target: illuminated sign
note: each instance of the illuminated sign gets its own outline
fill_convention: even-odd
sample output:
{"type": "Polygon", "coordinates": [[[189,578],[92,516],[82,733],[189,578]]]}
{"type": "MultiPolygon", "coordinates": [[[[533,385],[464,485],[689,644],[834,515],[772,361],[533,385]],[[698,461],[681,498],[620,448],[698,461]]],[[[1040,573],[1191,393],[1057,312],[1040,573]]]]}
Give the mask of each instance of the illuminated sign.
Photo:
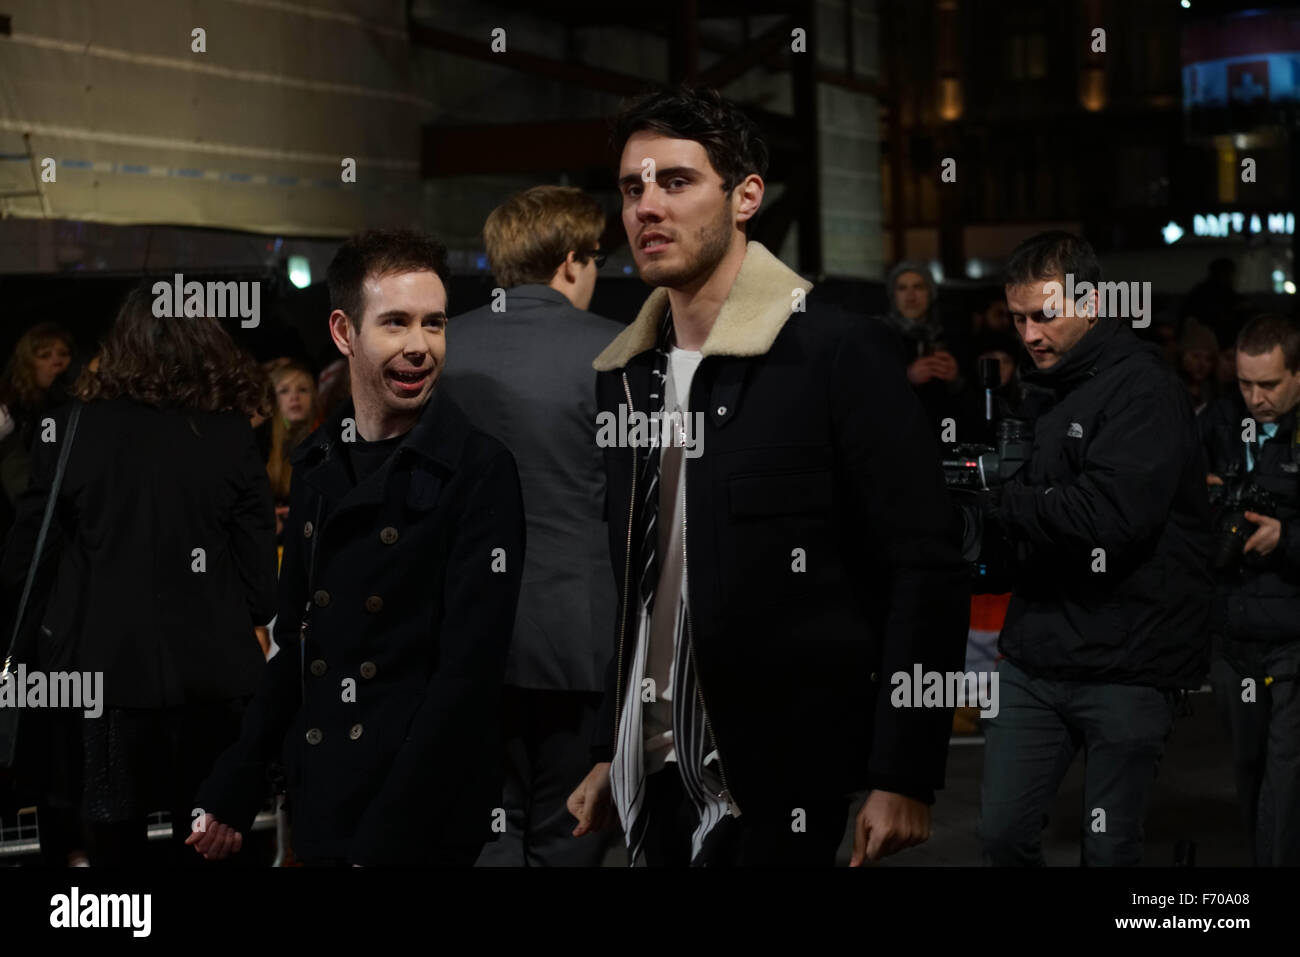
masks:
{"type": "Polygon", "coordinates": [[[1277,235],[1292,235],[1294,231],[1294,213],[1269,213],[1263,216],[1257,213],[1248,214],[1238,211],[1232,212],[1213,213],[1202,215],[1198,214],[1193,217],[1193,235],[1200,237],[1225,237],[1241,233],[1254,234],[1266,232],[1277,235]]]}

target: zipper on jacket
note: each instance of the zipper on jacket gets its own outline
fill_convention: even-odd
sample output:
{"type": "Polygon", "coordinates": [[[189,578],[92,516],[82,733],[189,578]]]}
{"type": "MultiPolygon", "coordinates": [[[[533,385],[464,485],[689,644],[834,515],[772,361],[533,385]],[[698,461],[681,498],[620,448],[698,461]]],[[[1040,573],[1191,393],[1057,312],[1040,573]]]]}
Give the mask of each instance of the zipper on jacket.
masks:
{"type": "MultiPolygon", "coordinates": [[[[683,579],[687,584],[683,598],[683,602],[687,616],[690,665],[695,675],[697,694],[705,720],[705,727],[717,756],[718,767],[723,789],[714,796],[719,799],[724,800],[733,816],[739,816],[740,810],[732,798],[725,770],[722,753],[717,743],[708,715],[708,709],[700,675],[694,653],[694,631],[690,608],[689,590],[689,578],[687,556],[687,529],[688,525],[687,496],[687,461],[683,454],[682,475],[683,517],[682,540],[683,579]]],[[[702,441],[704,436],[700,436],[698,441],[702,441]]]]}
{"type": "MultiPolygon", "coordinates": [[[[624,583],[617,652],[615,714],[613,747],[617,751],[621,718],[621,706],[623,687],[623,654],[626,620],[630,596],[630,566],[637,478],[637,462],[636,447],[632,445],[632,462],[631,493],[629,505],[627,542],[624,583]]],[[[633,411],[632,400],[626,372],[622,372],[622,378],[629,414],[633,411]]]]}

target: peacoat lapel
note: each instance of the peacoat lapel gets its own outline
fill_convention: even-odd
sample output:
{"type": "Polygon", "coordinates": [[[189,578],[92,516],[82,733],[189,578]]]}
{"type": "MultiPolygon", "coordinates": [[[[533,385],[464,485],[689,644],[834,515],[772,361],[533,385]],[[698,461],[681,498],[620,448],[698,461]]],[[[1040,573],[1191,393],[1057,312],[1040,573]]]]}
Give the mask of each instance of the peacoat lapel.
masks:
{"type": "Polygon", "coordinates": [[[435,386],[418,420],[382,467],[358,485],[354,485],[342,454],[344,423],[355,415],[353,401],[348,399],[331,419],[305,440],[290,459],[296,474],[301,469],[301,480],[323,497],[327,514],[333,515],[356,508],[380,506],[387,500],[405,501],[408,506],[420,510],[432,508],[445,481],[457,470],[471,425],[460,409],[435,386]]]}

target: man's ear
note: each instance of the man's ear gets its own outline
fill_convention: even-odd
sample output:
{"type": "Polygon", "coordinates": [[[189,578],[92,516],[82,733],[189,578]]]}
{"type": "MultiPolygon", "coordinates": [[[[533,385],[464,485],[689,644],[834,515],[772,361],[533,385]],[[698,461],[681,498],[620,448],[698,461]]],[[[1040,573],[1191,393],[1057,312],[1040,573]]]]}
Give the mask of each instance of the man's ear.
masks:
{"type": "Polygon", "coordinates": [[[733,195],[737,196],[736,215],[737,222],[745,222],[751,219],[757,214],[763,198],[765,187],[763,180],[756,174],[751,174],[735,188],[733,195]]]}
{"type": "Polygon", "coordinates": [[[355,331],[352,326],[350,317],[340,310],[336,309],[331,312],[328,320],[331,337],[339,351],[344,355],[349,357],[353,356],[353,338],[355,331]]]}

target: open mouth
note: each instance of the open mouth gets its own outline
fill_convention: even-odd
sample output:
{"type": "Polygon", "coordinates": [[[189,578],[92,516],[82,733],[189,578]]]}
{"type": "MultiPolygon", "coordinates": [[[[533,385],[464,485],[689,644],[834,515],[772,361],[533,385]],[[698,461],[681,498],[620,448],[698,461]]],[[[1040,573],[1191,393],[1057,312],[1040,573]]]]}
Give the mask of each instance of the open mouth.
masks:
{"type": "Polygon", "coordinates": [[[385,375],[387,379],[395,384],[400,391],[412,394],[419,392],[432,372],[431,368],[416,370],[386,370],[385,375]]]}
{"type": "Polygon", "coordinates": [[[661,234],[651,234],[641,238],[640,249],[643,253],[656,253],[661,251],[667,247],[672,241],[661,234]]]}

